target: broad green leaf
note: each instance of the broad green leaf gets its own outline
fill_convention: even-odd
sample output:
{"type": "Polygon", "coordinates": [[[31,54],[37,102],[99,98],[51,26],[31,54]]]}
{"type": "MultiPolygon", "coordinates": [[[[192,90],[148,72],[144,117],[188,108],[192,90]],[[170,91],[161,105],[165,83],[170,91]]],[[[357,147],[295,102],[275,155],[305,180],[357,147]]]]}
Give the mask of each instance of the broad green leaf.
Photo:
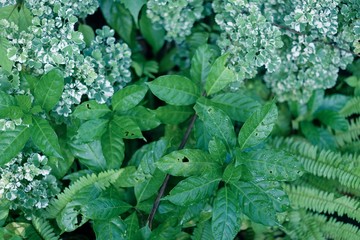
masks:
{"type": "Polygon", "coordinates": [[[280,182],[274,181],[262,181],[257,183],[257,187],[258,185],[265,193],[271,201],[273,204],[274,209],[278,212],[283,212],[288,210],[290,206],[290,202],[288,197],[285,192],[282,188],[280,182]]]}
{"type": "Polygon", "coordinates": [[[117,131],[116,127],[113,122],[110,122],[106,131],[102,136],[101,140],[101,144],[102,150],[108,169],[116,168],[120,168],[124,158],[125,148],[124,142],[122,138],[122,135],[117,131]]]}
{"type": "Polygon", "coordinates": [[[135,185],[134,190],[135,195],[138,203],[148,199],[157,193],[161,186],[165,178],[166,174],[157,169],[150,178],[146,179],[145,181],[135,185]]]}
{"type": "Polygon", "coordinates": [[[17,106],[9,106],[9,107],[1,109],[0,110],[0,118],[4,119],[9,118],[13,120],[22,118],[24,115],[24,114],[21,108],[17,106]]]}
{"type": "Polygon", "coordinates": [[[302,169],[301,162],[294,156],[287,152],[270,149],[259,149],[253,152],[245,153],[240,151],[236,151],[236,167],[243,163],[253,175],[253,176],[268,180],[285,181],[292,181],[297,179],[303,174],[302,169]]]}
{"type": "Polygon", "coordinates": [[[233,163],[232,163],[228,165],[227,166],[224,171],[222,178],[225,182],[237,181],[241,178],[242,174],[242,166],[237,166],[233,163]]]}
{"type": "Polygon", "coordinates": [[[94,120],[89,120],[83,123],[79,128],[75,137],[76,142],[77,144],[86,143],[92,142],[96,140],[99,140],[105,132],[108,126],[109,120],[107,119],[92,119],[94,120]]]}
{"type": "Polygon", "coordinates": [[[29,127],[20,125],[21,126],[16,126],[14,130],[8,130],[1,132],[0,133],[0,166],[2,166],[8,162],[20,152],[30,137],[31,133],[31,129],[29,127]]]}
{"type": "Polygon", "coordinates": [[[11,202],[4,198],[3,198],[1,199],[0,200],[0,227],[2,227],[6,221],[7,217],[8,217],[10,208],[10,204],[11,202]]]}
{"type": "Polygon", "coordinates": [[[33,143],[44,153],[48,156],[52,156],[57,157],[63,159],[57,135],[53,129],[50,125],[48,121],[42,118],[33,116],[33,124],[31,136],[33,143]]]}
{"type": "Polygon", "coordinates": [[[209,152],[216,161],[220,163],[218,164],[222,164],[225,162],[227,155],[227,150],[225,144],[220,140],[216,138],[213,138],[209,143],[208,147],[209,152]]]}
{"type": "Polygon", "coordinates": [[[128,187],[132,187],[136,186],[145,181],[145,177],[147,177],[142,173],[136,170],[137,169],[133,166],[127,166],[129,167],[121,168],[122,172],[121,173],[114,184],[114,186],[122,188],[128,187]]]}
{"type": "Polygon", "coordinates": [[[253,221],[257,223],[260,223],[267,226],[274,226],[278,224],[276,216],[276,212],[272,202],[267,193],[262,188],[258,186],[256,182],[249,181],[249,182],[240,181],[236,182],[231,183],[232,190],[236,192],[239,196],[239,200],[238,204],[240,204],[241,211],[246,215],[253,221]]]}
{"type": "Polygon", "coordinates": [[[14,105],[15,105],[15,101],[14,97],[13,97],[10,95],[2,91],[0,91],[0,110],[5,109],[14,105]]]}
{"type": "Polygon", "coordinates": [[[318,145],[322,148],[330,149],[334,149],[338,146],[337,145],[334,135],[324,128],[314,126],[312,122],[307,121],[303,121],[300,123],[300,127],[301,131],[306,138],[311,143],[314,145],[318,145]]]}
{"type": "Polygon", "coordinates": [[[244,122],[250,117],[253,112],[261,107],[261,104],[257,101],[241,92],[233,93],[230,92],[226,93],[222,93],[215,96],[211,98],[210,104],[222,110],[232,119],[236,121],[244,122]]]}
{"type": "Polygon", "coordinates": [[[127,116],[135,122],[139,127],[142,131],[147,131],[155,128],[161,124],[160,120],[158,119],[157,118],[154,112],[142,106],[137,106],[127,111],[122,113],[123,114],[127,116]]]}
{"type": "Polygon", "coordinates": [[[100,172],[105,170],[108,169],[107,163],[103,154],[100,141],[95,141],[93,142],[79,145],[72,143],[69,144],[70,149],[74,156],[79,159],[80,163],[84,164],[86,166],[91,170],[95,172],[100,172]]]}
{"type": "Polygon", "coordinates": [[[127,236],[127,232],[126,225],[123,220],[122,221],[120,217],[115,217],[111,219],[103,221],[97,220],[94,221],[93,226],[94,231],[96,235],[96,239],[99,240],[124,240],[128,239],[127,236]]]}
{"type": "Polygon", "coordinates": [[[112,100],[112,104],[113,110],[118,111],[125,111],[130,109],[134,107],[140,103],[140,102],[144,97],[147,92],[148,88],[146,86],[140,85],[130,85],[118,91],[113,95],[112,100]]]}
{"type": "Polygon", "coordinates": [[[97,103],[94,99],[89,101],[83,102],[82,104],[76,107],[72,115],[74,117],[84,120],[91,120],[100,118],[111,112],[111,110],[105,105],[107,104],[101,104],[97,103]]]}
{"type": "Polygon", "coordinates": [[[190,72],[192,80],[198,84],[204,83],[207,77],[211,67],[211,63],[215,57],[215,52],[213,51],[212,50],[208,44],[206,44],[201,46],[196,50],[194,55],[191,60],[191,67],[190,72]]]}
{"type": "Polygon", "coordinates": [[[10,73],[12,69],[14,63],[8,58],[7,53],[7,48],[8,50],[11,46],[10,42],[6,38],[1,36],[0,39],[0,66],[6,71],[10,73]]]}
{"type": "Polygon", "coordinates": [[[126,225],[126,235],[128,239],[135,239],[136,234],[139,230],[140,227],[138,217],[136,212],[134,212],[124,220],[124,222],[126,225]]]}
{"type": "Polygon", "coordinates": [[[240,230],[241,225],[239,216],[240,212],[238,206],[238,198],[237,194],[228,187],[225,186],[219,190],[214,201],[213,211],[212,218],[212,232],[215,239],[220,240],[224,240],[233,239],[240,230]]]}
{"type": "Polygon", "coordinates": [[[58,180],[64,177],[70,168],[74,161],[74,157],[70,150],[66,140],[60,138],[59,141],[60,146],[63,159],[62,159],[55,157],[49,157],[48,160],[47,165],[51,167],[51,174],[55,176],[58,180]]]}
{"type": "Polygon", "coordinates": [[[168,105],[157,108],[155,111],[157,117],[162,123],[167,124],[171,124],[175,125],[183,122],[187,119],[193,114],[194,114],[194,110],[189,106],[179,106],[168,105]]]}
{"type": "Polygon", "coordinates": [[[34,93],[35,101],[40,104],[40,105],[44,110],[49,111],[57,104],[62,94],[64,86],[64,79],[63,74],[60,70],[55,68],[51,70],[47,73],[42,76],[39,81],[35,87],[34,93]]]}
{"type": "Polygon", "coordinates": [[[166,173],[176,176],[189,176],[207,174],[214,175],[218,174],[219,166],[217,162],[213,159],[211,155],[204,151],[196,149],[181,149],[183,150],[174,151],[158,160],[155,164],[160,170],[166,173]]]}
{"type": "Polygon", "coordinates": [[[319,119],[322,123],[329,127],[330,127],[335,130],[345,131],[348,130],[348,122],[344,116],[340,115],[341,114],[337,111],[327,110],[319,110],[321,111],[317,111],[314,117],[319,119]]]}
{"type": "Polygon", "coordinates": [[[31,108],[32,102],[30,95],[16,95],[15,97],[17,105],[24,111],[28,112],[31,108]]]}
{"type": "Polygon", "coordinates": [[[114,128],[114,131],[123,138],[128,139],[144,138],[139,127],[133,120],[128,117],[122,116],[114,116],[113,120],[110,121],[110,124],[113,124],[114,128]]]}
{"type": "Polygon", "coordinates": [[[345,79],[344,80],[349,86],[354,87],[358,86],[360,83],[360,79],[359,79],[354,75],[349,77],[348,77],[345,79]]]}
{"type": "Polygon", "coordinates": [[[85,42],[87,47],[89,47],[90,46],[92,41],[94,40],[95,36],[94,29],[93,31],[92,27],[86,24],[79,24],[78,31],[82,33],[84,37],[84,42],[85,42]]]}
{"type": "Polygon", "coordinates": [[[190,105],[196,102],[197,98],[200,97],[200,90],[198,86],[189,79],[183,76],[177,75],[168,75],[159,77],[151,82],[147,83],[153,93],[153,94],[162,100],[169,104],[178,106],[185,105],[190,105]]]}
{"type": "Polygon", "coordinates": [[[176,205],[183,206],[187,206],[196,203],[205,198],[207,198],[213,195],[221,179],[211,179],[200,176],[190,177],[185,179],[181,181],[170,191],[170,195],[162,199],[167,200],[176,205]]]}
{"type": "Polygon", "coordinates": [[[139,13],[141,9],[147,1],[145,0],[130,0],[132,1],[126,0],[121,0],[121,1],[124,5],[130,12],[133,17],[134,20],[136,25],[138,25],[138,19],[139,13]]]}
{"type": "Polygon", "coordinates": [[[228,56],[226,53],[225,55],[221,56],[215,60],[214,64],[211,67],[207,77],[205,85],[205,89],[207,93],[207,95],[211,95],[220,91],[224,88],[230,83],[236,81],[236,78],[234,72],[225,66],[228,56]]]}
{"type": "Polygon", "coordinates": [[[114,29],[127,44],[132,48],[135,43],[135,30],[133,21],[132,17],[130,13],[121,2],[110,0],[100,0],[100,8],[105,19],[112,29],[114,29]]]}
{"type": "Polygon", "coordinates": [[[215,240],[212,232],[212,228],[211,223],[210,221],[205,221],[207,222],[198,223],[195,228],[193,234],[193,240],[215,240]]]}
{"type": "Polygon", "coordinates": [[[131,208],[131,205],[119,199],[115,198],[109,198],[101,197],[92,201],[84,207],[84,214],[87,218],[95,220],[103,220],[110,219],[119,215],[125,212],[131,208]]]}
{"type": "Polygon", "coordinates": [[[154,53],[156,53],[161,49],[164,44],[165,40],[165,31],[160,25],[159,27],[155,26],[154,25],[151,20],[147,17],[146,10],[147,9],[144,9],[141,14],[139,25],[141,34],[145,39],[151,46],[154,53]]]}
{"type": "Polygon", "coordinates": [[[78,228],[84,224],[89,220],[82,215],[81,207],[80,203],[79,203],[75,201],[72,201],[66,204],[66,205],[56,217],[56,220],[57,224],[62,231],[66,231],[69,232],[73,231],[78,228]]]}
{"type": "Polygon", "coordinates": [[[322,104],[324,100],[324,90],[315,90],[312,95],[307,104],[307,106],[309,114],[312,114],[318,110],[318,109],[322,104]]]}
{"type": "Polygon", "coordinates": [[[196,104],[194,108],[196,112],[199,117],[204,123],[206,131],[209,132],[210,136],[215,137],[219,139],[224,142],[229,150],[233,148],[236,144],[236,138],[234,128],[231,119],[221,110],[215,107],[203,104],[202,98],[196,104]]]}
{"type": "Polygon", "coordinates": [[[238,141],[241,149],[243,149],[254,146],[262,142],[268,137],[272,130],[276,122],[278,114],[277,108],[274,102],[265,104],[261,109],[256,110],[245,122],[239,133],[238,137],[238,141]]]}

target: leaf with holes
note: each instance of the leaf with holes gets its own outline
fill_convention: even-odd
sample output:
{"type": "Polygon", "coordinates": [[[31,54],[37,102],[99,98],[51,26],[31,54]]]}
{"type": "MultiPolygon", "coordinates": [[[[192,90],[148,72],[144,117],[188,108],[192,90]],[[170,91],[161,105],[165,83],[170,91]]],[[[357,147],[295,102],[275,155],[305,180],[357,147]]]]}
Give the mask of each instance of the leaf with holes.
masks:
{"type": "Polygon", "coordinates": [[[111,110],[105,105],[107,104],[101,104],[97,103],[94,99],[89,101],[83,102],[83,103],[76,107],[72,115],[74,117],[84,120],[91,120],[100,118],[111,112],[111,110]]]}
{"type": "Polygon", "coordinates": [[[113,120],[110,121],[110,124],[113,124],[114,128],[114,131],[123,138],[128,139],[133,139],[140,138],[144,139],[144,138],[139,127],[131,118],[123,116],[114,116],[113,120]]]}
{"type": "Polygon", "coordinates": [[[261,109],[256,110],[245,122],[239,133],[238,138],[239,145],[242,150],[246,148],[254,146],[260,143],[268,137],[272,130],[276,122],[278,115],[277,107],[274,102],[265,104],[261,109]]]}
{"type": "Polygon", "coordinates": [[[149,87],[155,96],[169,104],[178,106],[185,105],[190,105],[196,102],[197,98],[200,97],[200,91],[199,87],[188,78],[178,75],[167,75],[159,77],[148,84],[149,87]]]}

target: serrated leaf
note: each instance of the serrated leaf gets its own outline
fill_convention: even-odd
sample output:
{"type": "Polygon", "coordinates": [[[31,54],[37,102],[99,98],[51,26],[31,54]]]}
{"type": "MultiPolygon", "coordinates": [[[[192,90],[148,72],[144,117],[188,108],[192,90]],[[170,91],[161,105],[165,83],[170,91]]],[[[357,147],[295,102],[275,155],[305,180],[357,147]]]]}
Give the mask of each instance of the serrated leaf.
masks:
{"type": "Polygon", "coordinates": [[[276,122],[278,114],[277,108],[274,102],[266,104],[260,109],[255,111],[245,122],[239,133],[238,137],[238,141],[241,149],[243,149],[254,146],[260,143],[267,138],[270,134],[276,122]]]}
{"type": "Polygon", "coordinates": [[[157,117],[162,123],[167,124],[171,124],[175,125],[183,122],[191,116],[194,112],[194,110],[189,106],[179,106],[168,105],[157,108],[155,111],[157,117]]]}
{"type": "Polygon", "coordinates": [[[144,138],[139,127],[133,120],[128,117],[122,116],[114,116],[113,120],[110,121],[110,124],[113,124],[114,128],[114,131],[123,138],[128,139],[144,138]]]}
{"type": "Polygon", "coordinates": [[[185,179],[181,181],[170,191],[170,195],[162,199],[167,200],[176,205],[183,206],[187,206],[198,202],[205,198],[209,197],[213,194],[219,183],[221,179],[211,179],[200,176],[198,177],[190,177],[185,179]]]}
{"type": "Polygon", "coordinates": [[[211,49],[208,44],[205,44],[196,49],[195,53],[191,60],[191,67],[190,72],[192,80],[199,84],[204,83],[209,73],[211,67],[211,63],[215,55],[214,51],[211,51],[211,49]]]}
{"type": "Polygon", "coordinates": [[[174,151],[158,160],[155,164],[159,169],[171,175],[178,176],[189,176],[206,174],[210,174],[214,175],[218,174],[219,166],[217,162],[211,157],[211,155],[204,151],[196,149],[181,149],[183,150],[174,151]]]}
{"type": "Polygon", "coordinates": [[[113,169],[120,168],[120,167],[124,159],[125,147],[124,142],[122,138],[122,136],[116,129],[116,127],[113,122],[110,122],[106,131],[102,136],[101,141],[101,145],[103,154],[106,161],[106,164],[109,169],[115,168],[113,169]]]}
{"type": "Polygon", "coordinates": [[[138,203],[148,199],[157,193],[163,182],[165,178],[166,174],[157,169],[150,178],[145,180],[145,181],[135,185],[134,188],[134,192],[138,203]]]}
{"type": "Polygon", "coordinates": [[[239,197],[239,201],[240,207],[242,212],[246,215],[253,221],[257,223],[260,223],[267,226],[273,226],[277,225],[276,211],[275,210],[272,202],[265,191],[254,182],[251,181],[247,182],[241,181],[236,182],[232,182],[231,185],[232,189],[238,193],[239,197]]]}
{"type": "Polygon", "coordinates": [[[178,106],[185,105],[189,105],[195,103],[198,97],[200,97],[200,91],[199,87],[189,79],[183,76],[177,75],[168,75],[162,76],[157,78],[151,82],[148,83],[148,86],[155,96],[169,104],[178,106]]]}
{"type": "Polygon", "coordinates": [[[158,119],[157,118],[154,112],[142,106],[137,106],[125,112],[122,113],[127,116],[135,122],[139,127],[142,131],[147,131],[155,128],[161,124],[160,120],[158,119]]]}
{"type": "Polygon", "coordinates": [[[144,97],[147,92],[148,88],[146,86],[140,85],[130,85],[118,91],[113,95],[112,100],[112,104],[113,110],[118,111],[125,111],[130,109],[134,107],[140,103],[140,102],[144,97]]]}
{"type": "Polygon", "coordinates": [[[212,137],[216,137],[224,142],[229,150],[233,148],[236,144],[236,138],[233,125],[231,119],[221,110],[215,107],[203,104],[203,102],[201,99],[195,104],[194,108],[197,114],[204,124],[206,129],[212,137]]]}
{"type": "Polygon", "coordinates": [[[21,126],[16,126],[14,130],[8,130],[1,132],[0,133],[0,166],[2,166],[8,162],[19,153],[26,143],[30,137],[31,133],[31,129],[29,127],[20,125],[21,126]]]}
{"type": "Polygon", "coordinates": [[[105,105],[107,104],[101,104],[97,103],[94,99],[89,101],[83,102],[82,104],[76,107],[72,115],[74,117],[84,120],[91,120],[100,118],[111,112],[111,110],[105,105]]]}
{"type": "Polygon", "coordinates": [[[211,67],[207,77],[205,85],[205,89],[207,93],[207,95],[211,95],[220,91],[224,88],[230,83],[236,81],[236,78],[234,72],[225,66],[228,56],[226,53],[225,55],[221,56],[215,60],[214,64],[211,67]]]}
{"type": "Polygon", "coordinates": [[[34,144],[44,153],[49,156],[53,156],[58,158],[63,159],[57,135],[50,125],[48,121],[39,117],[34,116],[33,119],[33,124],[31,137],[34,144]]]}
{"type": "Polygon", "coordinates": [[[69,146],[71,151],[75,157],[79,159],[80,162],[86,166],[91,170],[95,172],[99,172],[103,171],[107,169],[107,164],[103,154],[100,141],[94,141],[94,142],[83,144],[78,145],[73,143],[69,143],[69,146]]]}
{"type": "Polygon", "coordinates": [[[103,221],[98,220],[94,221],[93,226],[94,231],[96,235],[96,239],[99,240],[124,240],[128,239],[126,236],[126,225],[121,218],[117,217],[113,218],[109,220],[103,221]]]}
{"type": "Polygon", "coordinates": [[[335,130],[345,131],[348,130],[348,122],[344,116],[340,115],[341,114],[337,111],[327,110],[319,110],[321,111],[317,111],[314,117],[319,119],[322,123],[329,127],[330,127],[335,130]]]}
{"type": "Polygon", "coordinates": [[[105,132],[107,128],[109,121],[108,119],[92,119],[94,120],[89,120],[80,125],[80,126],[75,137],[77,145],[79,143],[87,143],[92,142],[96,140],[99,140],[105,132]]]}
{"type": "Polygon", "coordinates": [[[216,95],[211,98],[211,104],[218,108],[222,110],[232,119],[236,121],[244,122],[250,117],[253,112],[261,107],[260,103],[252,98],[240,92],[232,93],[223,93],[216,95]]]}
{"type": "Polygon", "coordinates": [[[95,220],[103,220],[110,219],[119,215],[125,212],[131,208],[131,205],[119,199],[115,198],[109,198],[101,197],[92,201],[84,207],[84,214],[87,218],[95,220]]]}
{"type": "Polygon", "coordinates": [[[219,190],[214,201],[213,211],[212,218],[212,232],[215,239],[219,240],[223,240],[234,239],[234,238],[240,229],[241,224],[240,222],[238,204],[238,198],[236,194],[229,187],[225,186],[219,190]]]}
{"type": "Polygon", "coordinates": [[[136,25],[138,25],[138,19],[139,13],[141,9],[147,1],[145,0],[130,0],[132,1],[126,0],[121,0],[121,1],[124,5],[130,12],[133,17],[134,20],[136,25]]]}
{"type": "Polygon", "coordinates": [[[55,68],[51,70],[47,73],[41,77],[39,81],[35,87],[34,93],[35,101],[40,104],[40,105],[44,110],[49,111],[57,104],[62,94],[64,86],[64,79],[63,74],[60,70],[55,68]]]}
{"type": "Polygon", "coordinates": [[[136,234],[139,230],[140,226],[139,225],[139,221],[136,212],[134,212],[124,220],[124,224],[125,223],[127,228],[126,229],[126,234],[128,239],[135,239],[136,234]]]}

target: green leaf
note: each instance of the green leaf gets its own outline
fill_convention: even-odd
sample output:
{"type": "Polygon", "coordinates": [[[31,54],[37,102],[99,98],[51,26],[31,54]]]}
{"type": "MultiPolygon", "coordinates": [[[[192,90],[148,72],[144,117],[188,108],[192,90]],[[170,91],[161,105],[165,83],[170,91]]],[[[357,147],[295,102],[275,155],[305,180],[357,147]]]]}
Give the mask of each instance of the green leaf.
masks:
{"type": "Polygon", "coordinates": [[[229,187],[225,186],[219,190],[214,201],[213,211],[212,218],[212,230],[214,238],[218,240],[223,240],[234,239],[239,230],[241,225],[239,216],[240,214],[238,207],[238,198],[234,191],[233,191],[229,187]]]}
{"type": "Polygon", "coordinates": [[[130,0],[132,1],[126,0],[121,0],[121,1],[124,5],[130,12],[133,17],[134,20],[136,25],[138,25],[138,19],[139,13],[141,9],[147,1],[145,0],[130,0]]]}
{"type": "Polygon", "coordinates": [[[213,195],[221,179],[211,179],[200,176],[190,177],[186,179],[181,181],[170,191],[170,195],[162,199],[167,200],[176,205],[183,206],[187,206],[196,203],[205,198],[207,198],[213,195]]]}
{"type": "Polygon", "coordinates": [[[204,122],[205,128],[209,133],[212,137],[216,137],[224,142],[229,150],[233,148],[236,144],[236,138],[233,125],[231,119],[221,110],[215,107],[211,106],[205,105],[201,98],[194,107],[194,108],[200,119],[204,122]]]}
{"type": "Polygon", "coordinates": [[[103,221],[98,220],[94,221],[93,226],[94,231],[96,235],[96,239],[99,240],[124,240],[129,239],[125,236],[127,236],[126,224],[119,217],[115,217],[109,220],[103,221]]]}
{"type": "Polygon", "coordinates": [[[48,121],[42,118],[33,116],[33,124],[31,136],[33,143],[44,153],[49,156],[53,156],[58,158],[63,159],[57,135],[50,125],[48,121]]]}
{"type": "Polygon", "coordinates": [[[124,88],[118,91],[113,95],[112,100],[112,104],[113,110],[118,111],[125,111],[130,109],[134,107],[140,103],[140,102],[144,97],[147,92],[148,88],[146,86],[140,85],[132,85],[124,88]]]}
{"type": "Polygon", "coordinates": [[[86,24],[80,24],[78,28],[78,31],[82,33],[84,37],[84,42],[85,42],[87,47],[89,47],[90,46],[92,41],[95,39],[95,35],[94,31],[91,26],[90,26],[86,24]]]}
{"type": "Polygon", "coordinates": [[[0,110],[2,110],[12,106],[15,105],[15,101],[14,97],[13,97],[10,95],[2,91],[0,91],[0,110]]]}
{"type": "Polygon", "coordinates": [[[237,166],[233,163],[232,163],[228,165],[227,166],[224,171],[222,178],[225,182],[237,181],[241,178],[242,174],[242,170],[243,166],[242,165],[238,166],[237,166]]]}
{"type": "Polygon", "coordinates": [[[155,111],[157,117],[162,123],[167,124],[171,124],[175,125],[183,122],[187,119],[193,114],[194,114],[193,108],[189,106],[179,106],[168,105],[157,108],[155,111]]]}
{"type": "Polygon", "coordinates": [[[26,126],[18,125],[20,126],[16,126],[14,130],[9,130],[1,132],[0,133],[0,166],[2,166],[8,162],[18,154],[24,146],[30,137],[31,133],[30,128],[26,126]]]}
{"type": "Polygon", "coordinates": [[[200,83],[204,83],[209,73],[211,67],[211,63],[212,61],[215,57],[215,52],[213,51],[212,50],[208,44],[203,45],[196,49],[196,51],[194,55],[191,60],[191,67],[190,72],[192,80],[196,82],[199,86],[200,83]]]}
{"type": "Polygon", "coordinates": [[[84,122],[81,126],[80,126],[75,137],[77,145],[78,144],[92,142],[92,141],[99,140],[105,132],[107,128],[109,121],[108,119],[95,119],[84,122]]]}
{"type": "Polygon", "coordinates": [[[273,204],[275,211],[279,212],[283,212],[289,210],[290,205],[290,201],[284,190],[282,189],[281,184],[280,182],[274,181],[259,181],[261,182],[257,182],[257,186],[259,186],[265,193],[273,204]]]}
{"type": "Polygon", "coordinates": [[[160,170],[174,176],[189,176],[206,174],[210,174],[215,175],[218,173],[219,167],[218,163],[211,157],[211,155],[204,151],[196,149],[181,149],[183,150],[174,151],[158,160],[155,164],[160,170]]]}
{"type": "Polygon", "coordinates": [[[117,131],[116,127],[113,122],[110,122],[106,131],[102,136],[101,141],[101,145],[103,154],[106,161],[106,165],[108,169],[110,169],[115,168],[113,169],[120,168],[120,167],[124,159],[125,147],[122,137],[122,135],[117,131]]]}
{"type": "Polygon", "coordinates": [[[195,122],[194,131],[194,133],[196,141],[196,147],[200,149],[207,150],[208,150],[208,146],[210,141],[211,141],[212,137],[208,130],[208,127],[204,124],[205,123],[198,118],[197,118],[195,122]]]}
{"type": "Polygon", "coordinates": [[[17,105],[24,111],[27,112],[31,109],[32,101],[30,96],[28,95],[16,95],[15,97],[17,105]]]}
{"type": "Polygon", "coordinates": [[[7,217],[8,217],[10,208],[10,204],[11,202],[4,198],[3,198],[1,199],[0,200],[0,227],[2,227],[6,221],[7,217]]]}
{"type": "Polygon", "coordinates": [[[129,139],[144,138],[139,127],[133,120],[128,117],[122,116],[114,116],[113,120],[110,121],[110,124],[113,124],[114,128],[114,131],[116,131],[116,134],[120,135],[122,138],[129,139]]]}
{"type": "Polygon", "coordinates": [[[341,114],[337,111],[327,110],[319,110],[321,111],[317,111],[314,117],[319,119],[322,123],[329,127],[330,127],[335,130],[345,131],[348,130],[348,122],[344,116],[340,115],[341,114]]]}
{"type": "Polygon", "coordinates": [[[212,228],[210,221],[205,221],[207,222],[198,223],[195,228],[193,234],[193,240],[214,240],[214,238],[212,232],[212,228]]]}
{"type": "Polygon", "coordinates": [[[232,93],[222,93],[215,96],[211,98],[210,104],[222,110],[232,119],[236,121],[245,122],[253,113],[257,109],[261,108],[261,104],[257,101],[247,95],[240,92],[232,93]]]}
{"type": "Polygon", "coordinates": [[[222,164],[225,162],[227,155],[227,150],[225,144],[220,140],[216,138],[213,138],[209,143],[208,147],[209,152],[216,161],[220,163],[218,164],[222,164]]]}
{"type": "Polygon", "coordinates": [[[103,220],[110,219],[119,215],[125,212],[131,208],[131,205],[119,199],[115,198],[109,198],[101,197],[92,201],[84,207],[84,214],[87,218],[95,220],[103,220]]]}
{"type": "Polygon", "coordinates": [[[7,48],[8,50],[11,46],[10,42],[4,37],[1,36],[0,39],[0,66],[6,71],[10,73],[12,69],[13,63],[14,65],[13,61],[10,60],[7,55],[7,48]]]}
{"type": "Polygon", "coordinates": [[[148,83],[148,85],[153,94],[162,100],[169,104],[178,106],[185,105],[189,105],[195,103],[198,97],[200,97],[200,90],[198,86],[189,79],[183,76],[177,75],[165,75],[167,76],[162,76],[148,83]]]}
{"type": "Polygon", "coordinates": [[[348,77],[345,79],[344,80],[349,86],[354,87],[358,86],[360,82],[358,78],[354,75],[349,77],[348,77]]]}
{"type": "Polygon", "coordinates": [[[246,148],[254,146],[260,143],[268,137],[272,130],[276,122],[278,116],[278,112],[275,103],[271,102],[266,104],[260,109],[255,111],[245,122],[239,133],[238,138],[239,145],[242,150],[246,148]]]}
{"type": "Polygon", "coordinates": [[[22,118],[24,115],[24,114],[20,107],[16,106],[9,106],[11,107],[4,108],[0,110],[0,118],[4,119],[5,118],[9,118],[13,120],[22,118]]]}
{"type": "Polygon", "coordinates": [[[66,205],[56,217],[56,221],[60,229],[63,231],[71,232],[78,228],[84,224],[88,221],[88,219],[83,217],[81,210],[81,206],[78,202],[74,201],[72,201],[66,204],[66,205]]]}
{"type": "Polygon", "coordinates": [[[135,239],[135,237],[137,233],[138,232],[140,227],[138,218],[136,212],[134,212],[124,220],[124,224],[125,223],[127,227],[126,229],[126,233],[127,239],[135,239]]]}
{"type": "Polygon", "coordinates": [[[145,180],[145,181],[135,185],[134,190],[135,195],[138,203],[148,199],[157,193],[163,182],[165,178],[166,174],[157,169],[155,171],[150,178],[145,180]]]}
{"type": "Polygon", "coordinates": [[[300,161],[294,156],[289,153],[283,151],[279,151],[271,149],[259,149],[249,153],[247,153],[236,151],[236,167],[243,163],[253,175],[262,179],[270,180],[283,181],[292,181],[298,179],[302,174],[302,166],[300,161]]]}
{"type": "Polygon", "coordinates": [[[139,127],[142,131],[147,131],[155,128],[161,124],[160,120],[157,118],[154,112],[142,106],[138,106],[136,107],[131,109],[127,111],[122,113],[123,114],[127,116],[135,122],[139,127]]]}
{"type": "Polygon", "coordinates": [[[239,194],[239,201],[240,207],[243,213],[248,216],[251,220],[257,223],[260,223],[267,226],[274,226],[278,224],[276,216],[276,212],[270,198],[269,198],[267,193],[262,188],[258,186],[256,182],[249,181],[249,182],[240,181],[236,182],[231,182],[231,188],[239,194]]]}
{"type": "Polygon", "coordinates": [[[34,96],[36,101],[44,110],[49,111],[53,109],[53,108],[58,102],[62,94],[64,86],[64,79],[63,74],[60,70],[55,68],[55,69],[50,70],[49,72],[42,76],[36,86],[35,85],[34,96]]]}
{"type": "Polygon", "coordinates": [[[83,102],[82,104],[76,107],[72,115],[73,116],[80,119],[85,120],[91,120],[100,118],[111,112],[111,110],[105,105],[107,104],[101,104],[97,103],[94,99],[89,101],[83,102]]]}
{"type": "Polygon", "coordinates": [[[307,121],[303,121],[300,123],[300,127],[301,131],[306,138],[311,143],[314,145],[318,145],[322,148],[327,148],[334,149],[338,146],[337,145],[334,135],[324,128],[314,126],[312,122],[307,121]]]}
{"type": "Polygon", "coordinates": [[[139,25],[141,34],[145,39],[151,46],[154,53],[156,53],[161,49],[164,44],[165,40],[165,30],[161,27],[156,27],[152,22],[147,16],[145,7],[141,14],[139,25]]]}
{"type": "Polygon", "coordinates": [[[72,143],[69,144],[70,149],[74,156],[79,159],[80,163],[85,165],[86,166],[91,170],[95,172],[100,172],[105,170],[108,169],[108,168],[104,155],[103,155],[100,141],[95,141],[93,142],[79,145],[72,143]]]}
{"type": "Polygon", "coordinates": [[[215,60],[214,64],[211,66],[210,71],[207,77],[205,85],[205,89],[207,93],[207,95],[211,95],[220,91],[224,88],[230,83],[236,81],[236,78],[234,72],[225,66],[228,56],[226,53],[225,55],[221,56],[215,60]]]}
{"type": "Polygon", "coordinates": [[[124,6],[122,3],[111,0],[100,0],[100,7],[103,15],[107,23],[109,24],[111,28],[115,30],[126,43],[132,48],[135,43],[135,30],[132,17],[130,13],[124,6]]]}

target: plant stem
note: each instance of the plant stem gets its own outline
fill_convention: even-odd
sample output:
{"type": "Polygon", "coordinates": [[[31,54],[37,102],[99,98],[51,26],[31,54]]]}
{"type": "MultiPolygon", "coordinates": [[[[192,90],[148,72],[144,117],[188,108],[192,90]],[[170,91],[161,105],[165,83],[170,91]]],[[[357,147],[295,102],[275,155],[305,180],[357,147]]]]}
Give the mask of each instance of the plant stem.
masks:
{"type": "MultiPolygon", "coordinates": [[[[170,176],[171,175],[167,174],[163,182],[161,187],[155,200],[151,211],[148,218],[147,223],[150,229],[152,228],[152,223],[156,212],[159,206],[161,198],[163,195],[167,186],[170,176]]],[[[198,115],[194,114],[191,119],[187,129],[181,142],[178,148],[178,150],[179,150],[183,149],[190,135],[192,129],[194,125],[198,115]]]]}

